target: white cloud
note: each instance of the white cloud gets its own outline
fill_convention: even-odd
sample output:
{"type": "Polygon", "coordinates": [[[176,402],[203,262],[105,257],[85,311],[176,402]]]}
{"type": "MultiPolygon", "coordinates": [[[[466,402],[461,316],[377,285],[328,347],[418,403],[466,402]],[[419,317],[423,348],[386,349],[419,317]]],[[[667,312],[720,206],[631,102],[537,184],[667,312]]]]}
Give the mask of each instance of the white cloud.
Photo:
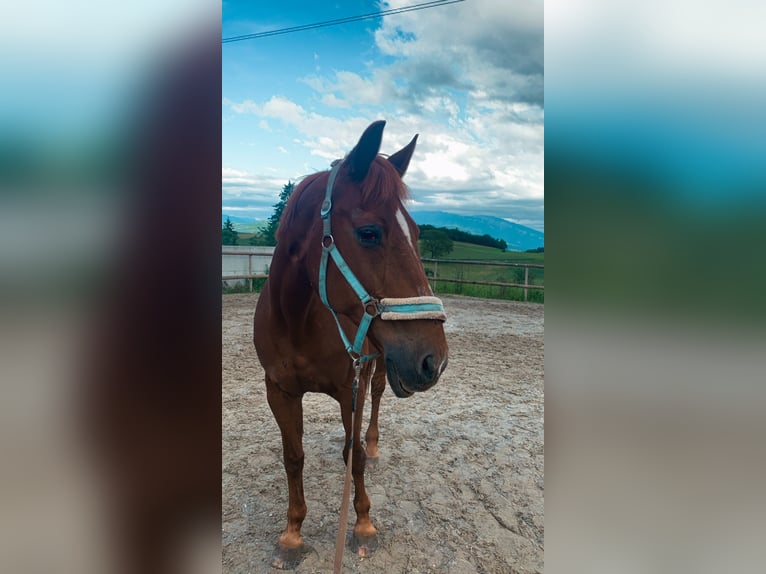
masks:
{"type": "Polygon", "coordinates": [[[246,177],[248,174],[244,171],[231,168],[223,167],[222,170],[222,180],[226,181],[228,179],[233,179],[246,177]]]}
{"type": "MultiPolygon", "coordinates": [[[[304,146],[310,154],[333,159],[344,156],[355,145],[364,129],[369,125],[370,121],[368,117],[338,118],[307,111],[300,105],[282,96],[274,96],[262,104],[250,100],[235,102],[225,99],[224,103],[234,112],[242,114],[253,114],[259,117],[280,121],[297,130],[303,136],[295,141],[304,146]]],[[[402,146],[406,144],[408,140],[403,142],[402,146]]]]}
{"type": "MultiPolygon", "coordinates": [[[[536,222],[534,226],[542,229],[544,185],[543,32],[543,2],[511,3],[501,0],[475,0],[422,12],[402,14],[381,20],[374,37],[378,51],[389,56],[387,64],[375,66],[371,61],[366,70],[335,70],[301,79],[315,94],[315,109],[283,96],[274,96],[266,101],[223,102],[235,113],[254,114],[275,129],[278,122],[292,129],[290,134],[309,156],[323,159],[320,168],[349,151],[372,119],[388,119],[381,152],[391,154],[407,144],[415,133],[421,134],[406,179],[413,193],[413,206],[488,213],[536,222]]],[[[387,9],[411,4],[410,0],[394,0],[380,4],[387,9]]]]}
{"type": "Polygon", "coordinates": [[[369,79],[350,71],[335,70],[333,80],[316,76],[303,78],[302,81],[318,92],[338,99],[336,94],[342,94],[347,106],[349,101],[357,105],[382,105],[393,96],[392,85],[393,79],[385,71],[374,71],[369,79]]]}
{"type": "MultiPolygon", "coordinates": [[[[418,144],[407,178],[409,184],[424,189],[506,189],[516,197],[543,199],[543,125],[538,123],[515,123],[502,119],[507,111],[503,109],[490,113],[468,112],[472,115],[451,125],[409,114],[393,118],[388,123],[381,151],[390,154],[407,144],[415,133],[420,133],[418,144]]],[[[284,123],[296,129],[302,135],[296,142],[307,150],[310,155],[329,160],[344,156],[355,144],[360,135],[370,122],[369,117],[338,118],[307,111],[297,103],[280,96],[274,96],[262,105],[248,100],[240,103],[229,102],[231,109],[240,113],[251,113],[284,123]]]]}
{"type": "Polygon", "coordinates": [[[273,203],[273,197],[278,195],[281,188],[285,182],[280,178],[269,176],[256,175],[243,170],[226,167],[222,167],[222,192],[224,201],[234,198],[243,199],[251,199],[256,201],[265,200],[273,203]]]}
{"type": "MultiPolygon", "coordinates": [[[[543,37],[543,2],[508,2],[504,0],[473,0],[468,2],[430,10],[427,17],[417,12],[401,14],[394,18],[385,18],[375,35],[378,48],[385,53],[401,59],[394,66],[409,83],[408,93],[414,94],[435,84],[452,87],[463,86],[470,91],[480,91],[499,101],[525,101],[542,105],[544,52],[543,37]]],[[[392,0],[385,5],[395,8],[408,5],[408,0],[392,0]]]]}
{"type": "Polygon", "coordinates": [[[323,104],[329,107],[340,108],[347,108],[351,106],[348,101],[340,99],[332,93],[328,93],[323,95],[321,100],[323,104]]]}

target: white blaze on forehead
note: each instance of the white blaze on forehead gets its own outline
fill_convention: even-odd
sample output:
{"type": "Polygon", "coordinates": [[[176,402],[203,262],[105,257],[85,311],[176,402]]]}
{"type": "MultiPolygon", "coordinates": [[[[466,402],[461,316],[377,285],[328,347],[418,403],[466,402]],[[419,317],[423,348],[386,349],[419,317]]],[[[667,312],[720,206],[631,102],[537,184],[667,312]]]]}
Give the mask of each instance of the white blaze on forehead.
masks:
{"type": "MultiPolygon", "coordinates": [[[[408,223],[401,209],[397,209],[396,215],[396,219],[400,226],[412,250],[412,254],[416,256],[417,250],[412,240],[412,239],[408,223]]],[[[426,278],[425,284],[418,288],[418,296],[432,296],[433,292],[426,278]]]]}
{"type": "Polygon", "coordinates": [[[409,227],[404,215],[401,210],[402,209],[397,209],[396,216],[397,221],[401,228],[410,245],[412,245],[412,241],[409,227]]]}

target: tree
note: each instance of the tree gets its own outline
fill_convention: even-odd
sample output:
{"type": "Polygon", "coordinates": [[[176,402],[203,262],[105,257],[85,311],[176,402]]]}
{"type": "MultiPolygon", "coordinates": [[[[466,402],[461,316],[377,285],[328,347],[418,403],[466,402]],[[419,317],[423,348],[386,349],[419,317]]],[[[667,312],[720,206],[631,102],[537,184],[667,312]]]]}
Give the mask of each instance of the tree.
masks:
{"type": "Polygon", "coordinates": [[[256,233],[248,239],[247,244],[253,246],[268,246],[273,245],[265,238],[263,233],[256,233]]]}
{"type": "Polygon", "coordinates": [[[506,241],[501,239],[495,239],[488,234],[484,234],[480,236],[452,227],[437,227],[427,224],[419,224],[421,234],[428,230],[438,229],[444,231],[453,241],[457,242],[468,243],[496,248],[502,251],[506,251],[508,247],[506,241]]]}
{"type": "Polygon", "coordinates": [[[436,258],[449,253],[453,250],[453,241],[449,236],[445,230],[439,229],[427,229],[420,236],[422,247],[425,251],[430,253],[432,258],[436,258]]]}
{"type": "Polygon", "coordinates": [[[233,224],[228,216],[227,216],[222,229],[222,245],[237,245],[238,239],[238,232],[234,230],[233,224]]]}
{"type": "Polygon", "coordinates": [[[289,181],[283,188],[280,194],[280,199],[278,203],[274,205],[274,212],[270,217],[266,229],[263,234],[267,245],[276,245],[276,234],[281,218],[283,212],[288,200],[294,189],[294,184],[289,181]]]}

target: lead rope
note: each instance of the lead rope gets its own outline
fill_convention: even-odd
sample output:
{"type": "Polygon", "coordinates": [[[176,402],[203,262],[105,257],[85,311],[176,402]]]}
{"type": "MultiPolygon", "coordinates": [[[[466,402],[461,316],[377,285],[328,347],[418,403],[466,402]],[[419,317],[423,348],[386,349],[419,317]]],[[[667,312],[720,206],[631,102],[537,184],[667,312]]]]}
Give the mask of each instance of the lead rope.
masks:
{"type": "MultiPolygon", "coordinates": [[[[358,399],[358,387],[361,370],[361,359],[355,358],[354,363],[355,376],[352,385],[352,404],[349,452],[347,460],[339,521],[339,528],[336,540],[335,556],[333,574],[341,574],[350,502],[350,491],[353,461],[353,449],[355,422],[357,410],[359,411],[359,416],[362,416],[366,397],[367,384],[362,384],[361,405],[357,405],[358,399]]],[[[376,365],[373,361],[368,385],[371,385],[376,365]]]]}

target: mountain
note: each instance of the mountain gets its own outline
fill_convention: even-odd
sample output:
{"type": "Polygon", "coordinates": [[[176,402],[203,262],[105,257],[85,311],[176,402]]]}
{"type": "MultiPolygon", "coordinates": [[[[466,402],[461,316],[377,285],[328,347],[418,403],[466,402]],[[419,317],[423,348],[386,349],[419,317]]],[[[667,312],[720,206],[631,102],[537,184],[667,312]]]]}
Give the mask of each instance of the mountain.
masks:
{"type": "Polygon", "coordinates": [[[244,217],[229,215],[222,212],[222,226],[228,216],[232,223],[237,224],[253,224],[259,221],[252,217],[244,217]]]}
{"type": "Polygon", "coordinates": [[[487,234],[494,238],[505,240],[509,250],[522,251],[544,246],[544,233],[522,225],[510,222],[501,218],[486,215],[468,216],[439,211],[409,211],[411,215],[417,224],[423,225],[427,224],[440,227],[456,228],[472,234],[482,235],[487,234]]]}

